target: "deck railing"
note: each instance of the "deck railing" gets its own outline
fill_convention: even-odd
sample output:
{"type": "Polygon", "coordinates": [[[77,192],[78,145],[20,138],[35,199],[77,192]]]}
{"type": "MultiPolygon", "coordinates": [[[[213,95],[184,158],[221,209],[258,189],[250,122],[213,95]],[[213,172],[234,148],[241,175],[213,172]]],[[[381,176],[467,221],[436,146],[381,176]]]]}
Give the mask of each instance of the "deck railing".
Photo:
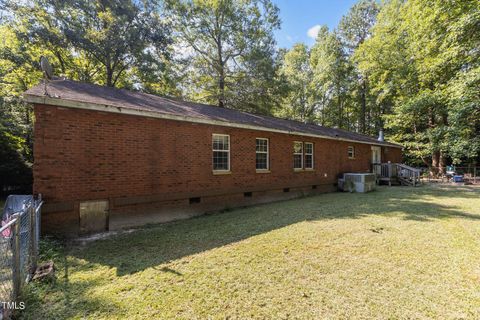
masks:
{"type": "Polygon", "coordinates": [[[372,164],[372,172],[377,174],[377,179],[387,181],[391,186],[391,182],[396,180],[403,185],[409,185],[416,186],[420,184],[420,174],[421,170],[412,167],[404,164],[398,163],[379,163],[375,164],[372,164]]]}

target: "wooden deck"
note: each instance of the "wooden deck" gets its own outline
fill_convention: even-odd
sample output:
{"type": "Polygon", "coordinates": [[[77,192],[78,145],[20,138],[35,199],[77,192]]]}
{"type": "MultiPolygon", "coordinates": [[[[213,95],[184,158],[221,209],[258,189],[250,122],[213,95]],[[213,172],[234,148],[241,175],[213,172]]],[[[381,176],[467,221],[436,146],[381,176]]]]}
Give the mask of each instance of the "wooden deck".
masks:
{"type": "Polygon", "coordinates": [[[417,186],[421,184],[420,179],[420,170],[401,163],[379,163],[377,164],[372,164],[372,172],[377,174],[377,183],[386,182],[390,187],[392,184],[412,186],[417,186]]]}

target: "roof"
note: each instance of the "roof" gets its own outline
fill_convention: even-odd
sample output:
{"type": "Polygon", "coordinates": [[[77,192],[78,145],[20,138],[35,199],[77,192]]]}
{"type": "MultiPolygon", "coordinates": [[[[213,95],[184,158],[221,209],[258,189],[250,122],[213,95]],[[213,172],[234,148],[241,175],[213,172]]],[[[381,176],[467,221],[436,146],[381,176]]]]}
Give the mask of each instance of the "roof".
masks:
{"type": "Polygon", "coordinates": [[[144,93],[125,90],[68,80],[53,80],[48,83],[47,90],[48,95],[45,95],[44,83],[31,88],[24,93],[24,100],[31,103],[45,104],[68,107],[129,114],[185,121],[244,128],[258,130],[270,131],[348,141],[402,148],[402,145],[379,141],[373,137],[353,132],[290,120],[244,112],[236,110],[209,105],[178,100],[144,93]]]}

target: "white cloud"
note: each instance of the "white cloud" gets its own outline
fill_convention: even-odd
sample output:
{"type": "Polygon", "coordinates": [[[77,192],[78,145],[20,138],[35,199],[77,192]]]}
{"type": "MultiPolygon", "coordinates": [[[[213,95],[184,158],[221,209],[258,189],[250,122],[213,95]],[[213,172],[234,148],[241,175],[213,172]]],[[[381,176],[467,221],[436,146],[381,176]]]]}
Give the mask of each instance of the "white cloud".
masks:
{"type": "Polygon", "coordinates": [[[315,40],[320,30],[321,26],[317,24],[317,25],[314,26],[308,29],[307,33],[308,37],[309,37],[315,40]]]}

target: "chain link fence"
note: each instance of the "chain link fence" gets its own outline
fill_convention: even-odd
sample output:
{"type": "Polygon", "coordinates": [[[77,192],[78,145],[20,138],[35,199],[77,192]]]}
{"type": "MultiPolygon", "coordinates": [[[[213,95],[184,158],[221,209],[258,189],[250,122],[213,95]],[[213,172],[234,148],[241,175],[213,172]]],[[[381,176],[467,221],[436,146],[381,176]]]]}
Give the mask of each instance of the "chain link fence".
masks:
{"type": "Polygon", "coordinates": [[[424,179],[430,182],[454,183],[455,181],[464,183],[469,184],[480,184],[480,167],[472,166],[447,166],[445,169],[445,173],[436,175],[433,175],[428,168],[422,168],[423,175],[424,179]],[[453,177],[460,176],[458,180],[453,177]]]}
{"type": "Polygon", "coordinates": [[[32,196],[23,196],[11,195],[7,199],[4,209],[1,216],[2,220],[0,230],[0,319],[8,319],[10,315],[10,311],[15,308],[15,303],[18,299],[22,286],[26,283],[30,281],[36,269],[40,231],[40,225],[41,207],[43,203],[40,196],[37,200],[32,196]]]}

